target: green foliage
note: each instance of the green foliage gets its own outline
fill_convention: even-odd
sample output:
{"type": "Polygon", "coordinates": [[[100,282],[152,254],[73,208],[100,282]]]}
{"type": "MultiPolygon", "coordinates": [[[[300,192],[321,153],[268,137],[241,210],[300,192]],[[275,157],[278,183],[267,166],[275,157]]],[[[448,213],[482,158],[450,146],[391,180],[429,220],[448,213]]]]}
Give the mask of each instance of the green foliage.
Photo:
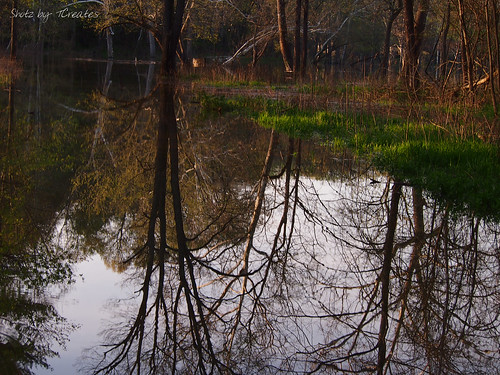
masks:
{"type": "Polygon", "coordinates": [[[3,150],[0,154],[0,170],[2,178],[0,182],[0,319],[5,326],[0,338],[0,369],[14,373],[32,374],[31,368],[36,365],[48,368],[47,359],[58,355],[52,348],[56,342],[63,345],[67,339],[68,332],[74,328],[61,317],[50,303],[44,302],[44,293],[50,285],[72,282],[71,259],[68,252],[58,246],[53,238],[54,227],[69,185],[69,173],[81,159],[79,132],[80,124],[73,119],[45,123],[42,131],[27,118],[18,117],[9,140],[2,140],[3,150]],[[9,147],[4,146],[9,141],[9,147]]]}
{"type": "Polygon", "coordinates": [[[498,146],[485,143],[473,138],[465,139],[451,134],[449,130],[421,121],[404,121],[396,118],[385,119],[372,115],[323,111],[305,110],[277,101],[249,98],[231,98],[205,95],[201,103],[205,111],[246,115],[256,120],[262,127],[275,129],[292,137],[307,139],[319,139],[338,151],[348,149],[359,157],[372,160],[379,169],[411,184],[421,186],[430,192],[435,198],[450,202],[456,210],[472,211],[474,214],[500,220],[500,163],[498,146]]]}
{"type": "Polygon", "coordinates": [[[202,110],[202,115],[208,116],[215,115],[230,114],[244,116],[252,118],[257,118],[262,111],[269,111],[275,113],[288,110],[289,108],[285,103],[265,98],[260,96],[252,97],[235,96],[230,98],[218,95],[210,95],[200,91],[197,95],[195,100],[200,103],[202,110]]]}
{"type": "Polygon", "coordinates": [[[381,150],[375,159],[376,165],[401,179],[413,184],[424,187],[433,194],[435,198],[452,202],[456,209],[470,211],[479,216],[492,218],[490,219],[500,220],[500,161],[498,156],[499,150],[497,146],[476,141],[461,141],[445,140],[447,141],[427,142],[415,141],[392,145],[381,150]]]}
{"type": "Polygon", "coordinates": [[[207,83],[208,85],[209,86],[221,88],[261,88],[267,86],[267,83],[263,82],[264,81],[252,80],[241,80],[237,81],[211,81],[207,83]]]}
{"type": "Polygon", "coordinates": [[[296,85],[296,89],[301,93],[306,94],[330,95],[331,95],[333,91],[333,88],[325,84],[317,84],[311,83],[309,84],[300,84],[296,85]]]}

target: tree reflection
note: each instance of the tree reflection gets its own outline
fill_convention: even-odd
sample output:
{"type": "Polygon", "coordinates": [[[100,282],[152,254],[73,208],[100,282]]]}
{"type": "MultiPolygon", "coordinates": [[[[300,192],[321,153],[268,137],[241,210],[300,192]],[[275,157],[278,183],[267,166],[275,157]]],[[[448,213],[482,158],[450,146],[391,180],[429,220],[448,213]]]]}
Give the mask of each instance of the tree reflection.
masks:
{"type": "MultiPolygon", "coordinates": [[[[340,255],[347,267],[340,272],[335,266],[327,274],[339,273],[339,277],[329,280],[323,277],[317,278],[319,284],[334,286],[339,300],[331,308],[319,310],[337,321],[330,341],[315,348],[318,364],[315,370],[330,369],[343,372],[374,371],[381,373],[406,373],[413,371],[428,373],[459,373],[490,370],[496,370],[494,349],[497,345],[498,314],[485,312],[481,306],[488,306],[489,311],[498,311],[498,293],[494,281],[498,276],[497,263],[498,243],[496,226],[481,221],[456,217],[429,198],[425,198],[418,188],[404,188],[401,193],[403,205],[398,212],[398,227],[393,241],[388,241],[389,236],[394,228],[391,224],[396,184],[391,194],[391,203],[385,198],[366,203],[364,207],[354,200],[344,199],[345,205],[338,213],[343,215],[343,222],[334,222],[336,230],[328,229],[338,246],[340,255]],[[387,242],[393,242],[392,251],[387,253],[387,242]],[[380,323],[377,328],[377,315],[380,323]]],[[[384,189],[381,196],[387,196],[388,189],[384,189]]]]}
{"type": "Polygon", "coordinates": [[[57,220],[56,211],[62,207],[65,189],[68,185],[66,163],[52,163],[59,158],[70,162],[76,159],[77,147],[68,152],[60,142],[63,138],[68,146],[73,146],[77,135],[70,134],[72,129],[60,129],[57,122],[48,122],[45,136],[31,132],[32,124],[21,116],[22,109],[17,108],[13,93],[15,76],[11,71],[9,82],[9,97],[7,111],[8,121],[1,121],[8,129],[2,128],[0,162],[0,368],[3,374],[32,374],[36,366],[48,368],[48,359],[57,356],[54,345],[64,346],[69,333],[74,327],[57,313],[46,290],[58,284],[70,282],[71,274],[67,253],[55,243],[53,233],[57,220]],[[47,194],[47,191],[59,192],[60,195],[47,194]]]}
{"type": "MultiPolygon", "coordinates": [[[[105,332],[105,346],[88,353],[90,361],[82,365],[92,374],[157,373],[376,373],[381,374],[419,372],[434,374],[498,371],[499,296],[498,291],[498,225],[475,218],[464,218],[430,197],[418,187],[388,177],[367,173],[333,171],[316,173],[309,159],[320,152],[301,142],[251,126],[240,119],[199,117],[190,97],[177,92],[170,64],[164,59],[158,87],[159,103],[143,101],[137,111],[122,105],[109,116],[99,115],[98,126],[108,131],[107,144],[93,145],[93,161],[79,178],[75,187],[88,193],[80,195],[74,213],[95,210],[99,217],[95,228],[99,232],[91,246],[118,268],[134,270],[138,285],[137,306],[105,332]],[[156,146],[150,136],[152,123],[157,126],[156,146]]],[[[319,160],[334,158],[324,150],[319,160]]],[[[360,162],[354,168],[366,169],[360,162]]]]}
{"type": "MultiPolygon", "coordinates": [[[[137,286],[136,301],[121,301],[117,308],[117,319],[104,333],[104,346],[93,349],[83,367],[89,373],[270,373],[426,373],[433,374],[499,372],[498,224],[455,213],[417,187],[369,171],[362,163],[331,162],[336,157],[324,149],[255,127],[248,119],[202,116],[192,97],[178,90],[163,66],[163,78],[152,96],[124,104],[99,95],[94,126],[88,128],[85,155],[81,151],[79,176],[74,179],[73,202],[65,209],[75,237],[89,253],[97,250],[114,269],[130,273],[137,286]],[[340,167],[349,164],[353,169],[344,174],[340,167]]],[[[38,150],[31,138],[15,136],[20,126],[14,126],[12,152],[2,159],[1,264],[1,319],[12,328],[3,330],[0,348],[4,367],[27,372],[32,364],[44,365],[53,354],[52,343],[66,339],[53,325],[63,329],[67,326],[41,292],[51,284],[69,277],[63,254],[54,244],[51,237],[62,202],[38,197],[34,189],[52,190],[47,175],[53,176],[53,185],[67,185],[59,167],[49,166],[46,173],[18,168],[41,155],[15,153],[15,149],[38,150]],[[32,210],[33,203],[43,201],[50,210],[32,210]]],[[[63,138],[48,149],[81,144],[53,123],[52,131],[63,138]]],[[[109,82],[110,63],[104,80],[109,82]]]]}
{"type": "MultiPolygon", "coordinates": [[[[308,157],[319,152],[296,140],[221,119],[198,118],[188,98],[171,95],[168,113],[171,119],[176,102],[177,131],[160,128],[154,166],[154,186],[144,236],[140,230],[143,215],[130,197],[116,197],[126,218],[118,228],[130,238],[117,254],[140,276],[140,298],[134,314],[106,330],[104,354],[95,347],[93,373],[335,373],[375,372],[380,374],[418,372],[437,374],[497,370],[498,320],[498,225],[460,216],[415,187],[389,178],[382,184],[383,176],[349,172],[340,179],[316,178],[308,157]]],[[[143,200],[149,174],[144,172],[136,183],[145,190],[135,192],[136,199],[143,200]]],[[[116,152],[118,166],[122,157],[129,161],[132,154],[116,152]]],[[[102,249],[112,257],[116,249],[102,249]]]]}

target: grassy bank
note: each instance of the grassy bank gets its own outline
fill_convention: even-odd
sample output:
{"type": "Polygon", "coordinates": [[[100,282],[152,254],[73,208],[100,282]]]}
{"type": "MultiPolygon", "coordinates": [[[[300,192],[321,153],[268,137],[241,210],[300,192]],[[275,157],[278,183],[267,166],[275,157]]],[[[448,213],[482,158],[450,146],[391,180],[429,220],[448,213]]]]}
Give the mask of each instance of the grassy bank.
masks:
{"type": "Polygon", "coordinates": [[[500,151],[497,146],[483,141],[473,136],[465,137],[441,126],[423,121],[406,120],[395,118],[383,118],[376,115],[300,109],[293,105],[262,98],[225,97],[201,95],[200,102],[207,115],[229,113],[234,115],[251,117],[260,125],[266,128],[273,128],[290,136],[306,139],[316,139],[337,150],[348,149],[358,157],[371,160],[378,169],[410,184],[420,186],[428,191],[437,199],[451,204],[456,210],[472,212],[476,215],[496,220],[500,220],[500,151]]]}

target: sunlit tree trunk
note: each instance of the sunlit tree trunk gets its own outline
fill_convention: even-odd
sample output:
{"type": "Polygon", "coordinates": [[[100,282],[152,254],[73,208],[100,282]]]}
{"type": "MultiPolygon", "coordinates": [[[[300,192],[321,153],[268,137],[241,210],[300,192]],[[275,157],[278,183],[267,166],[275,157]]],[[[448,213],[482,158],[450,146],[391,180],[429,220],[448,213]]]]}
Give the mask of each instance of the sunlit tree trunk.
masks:
{"type": "Polygon", "coordinates": [[[499,32],[498,23],[499,25],[499,19],[497,2],[496,1],[492,1],[493,17],[493,35],[494,45],[496,52],[496,69],[498,69],[499,70],[499,74],[496,75],[497,83],[497,87],[500,88],[500,49],[499,32]]]}
{"type": "Polygon", "coordinates": [[[187,0],[185,7],[185,13],[184,11],[185,16],[182,22],[182,25],[179,36],[179,42],[177,51],[177,55],[183,66],[191,66],[190,55],[191,55],[190,46],[191,41],[189,37],[186,37],[186,33],[190,33],[189,32],[188,26],[190,22],[190,15],[196,1],[192,0],[191,1],[187,0]]]}

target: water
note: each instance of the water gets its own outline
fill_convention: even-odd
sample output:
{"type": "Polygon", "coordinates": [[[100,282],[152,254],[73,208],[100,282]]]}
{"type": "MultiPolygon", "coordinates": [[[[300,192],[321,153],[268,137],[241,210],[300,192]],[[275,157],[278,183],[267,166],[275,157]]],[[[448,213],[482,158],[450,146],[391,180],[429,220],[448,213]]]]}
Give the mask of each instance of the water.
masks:
{"type": "Polygon", "coordinates": [[[447,204],[412,186],[402,186],[359,161],[343,159],[321,145],[290,139],[260,128],[244,117],[203,114],[196,96],[184,84],[174,100],[179,134],[179,198],[174,194],[173,175],[154,160],[160,149],[156,139],[160,102],[154,87],[154,65],[69,61],[59,65],[32,65],[16,83],[15,120],[8,151],[2,155],[1,267],[0,358],[9,374],[18,368],[38,374],[107,373],[134,373],[140,368],[153,373],[179,372],[252,373],[340,373],[344,371],[372,371],[378,364],[378,348],[384,343],[392,358],[384,364],[393,373],[498,372],[499,322],[499,223],[451,211],[447,204]],[[182,208],[183,241],[176,212],[177,204],[182,208]],[[387,334],[379,335],[385,314],[388,323],[387,334]],[[389,278],[383,278],[384,264],[390,264],[389,278]],[[10,349],[22,345],[24,349],[14,356],[10,349]],[[40,366],[45,362],[53,368],[53,373],[40,366]],[[389,309],[383,310],[383,298],[389,301],[389,309]]]}
{"type": "Polygon", "coordinates": [[[35,372],[38,374],[56,374],[64,375],[76,373],[83,350],[88,349],[100,344],[99,334],[107,322],[115,317],[114,311],[116,300],[129,298],[132,291],[124,285],[126,279],[126,275],[118,273],[106,266],[99,255],[94,255],[74,266],[75,283],[69,286],[69,290],[54,302],[54,306],[61,316],[65,317],[78,327],[70,333],[67,345],[56,348],[60,356],[49,361],[50,369],[40,369],[35,372]]]}

